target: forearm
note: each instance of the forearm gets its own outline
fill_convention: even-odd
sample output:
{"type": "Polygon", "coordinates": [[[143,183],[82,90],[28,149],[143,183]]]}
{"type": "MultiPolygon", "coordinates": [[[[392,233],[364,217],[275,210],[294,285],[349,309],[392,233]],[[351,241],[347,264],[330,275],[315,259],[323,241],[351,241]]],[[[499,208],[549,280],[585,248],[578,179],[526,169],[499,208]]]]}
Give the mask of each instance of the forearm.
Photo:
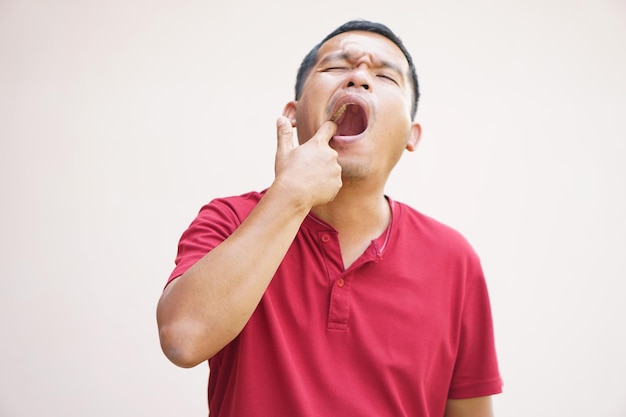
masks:
{"type": "Polygon", "coordinates": [[[279,185],[270,187],[257,206],[233,234],[201,259],[183,275],[171,282],[162,295],[157,308],[157,319],[162,348],[169,359],[179,366],[191,367],[211,357],[239,334],[255,309],[293,240],[309,208],[293,199],[279,185]]]}
{"type": "Polygon", "coordinates": [[[493,413],[491,396],[486,396],[482,397],[478,397],[465,399],[451,399],[447,401],[446,411],[444,417],[494,417],[493,413]]]}

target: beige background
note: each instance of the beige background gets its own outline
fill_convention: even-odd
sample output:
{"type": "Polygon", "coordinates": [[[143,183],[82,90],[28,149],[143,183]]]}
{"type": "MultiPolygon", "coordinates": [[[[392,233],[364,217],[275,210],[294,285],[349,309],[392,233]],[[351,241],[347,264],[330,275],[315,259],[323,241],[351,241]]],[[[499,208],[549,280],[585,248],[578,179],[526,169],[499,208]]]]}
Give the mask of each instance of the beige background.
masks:
{"type": "Polygon", "coordinates": [[[626,372],[624,280],[626,276],[626,128],[626,3],[622,0],[334,1],[296,2],[139,0],[85,1],[0,0],[0,263],[2,267],[0,298],[0,416],[206,416],[206,366],[183,371],[168,362],[159,349],[154,314],[156,302],[172,266],[179,236],[203,204],[214,197],[262,189],[273,179],[274,121],[291,96],[297,64],[312,45],[345,20],[362,17],[387,23],[402,37],[416,59],[423,95],[418,116],[425,132],[418,153],[406,154],[390,181],[387,193],[461,230],[481,254],[492,295],[499,354],[506,387],[495,403],[499,417],[583,416],[610,417],[626,415],[623,376],[626,372]]]}

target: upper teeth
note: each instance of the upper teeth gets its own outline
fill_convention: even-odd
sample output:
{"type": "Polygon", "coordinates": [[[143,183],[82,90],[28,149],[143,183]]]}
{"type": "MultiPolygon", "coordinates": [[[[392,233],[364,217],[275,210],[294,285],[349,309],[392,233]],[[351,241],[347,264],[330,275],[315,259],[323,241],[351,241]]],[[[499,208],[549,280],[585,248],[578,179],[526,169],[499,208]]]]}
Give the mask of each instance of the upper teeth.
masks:
{"type": "Polygon", "coordinates": [[[343,105],[334,113],[330,120],[336,123],[343,114],[347,108],[350,103],[347,103],[343,105]]]}

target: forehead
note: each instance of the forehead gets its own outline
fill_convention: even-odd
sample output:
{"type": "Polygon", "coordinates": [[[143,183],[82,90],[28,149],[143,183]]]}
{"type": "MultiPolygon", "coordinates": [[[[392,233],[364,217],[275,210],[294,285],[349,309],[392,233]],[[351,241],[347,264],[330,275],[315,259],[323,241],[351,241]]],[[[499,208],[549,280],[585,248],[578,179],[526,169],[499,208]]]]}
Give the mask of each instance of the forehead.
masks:
{"type": "Polygon", "coordinates": [[[340,53],[354,59],[358,59],[368,55],[372,61],[381,62],[392,62],[397,66],[404,70],[408,70],[408,63],[400,48],[385,36],[375,33],[363,31],[351,31],[342,33],[330,39],[323,44],[319,50],[318,55],[318,62],[328,56],[336,53],[340,53]]]}

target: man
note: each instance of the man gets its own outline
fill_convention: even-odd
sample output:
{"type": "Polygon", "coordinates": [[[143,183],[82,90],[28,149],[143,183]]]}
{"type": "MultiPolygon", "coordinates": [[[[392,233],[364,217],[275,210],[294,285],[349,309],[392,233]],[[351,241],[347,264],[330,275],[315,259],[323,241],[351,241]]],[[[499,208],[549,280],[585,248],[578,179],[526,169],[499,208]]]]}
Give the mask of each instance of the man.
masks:
{"type": "Polygon", "coordinates": [[[385,25],[355,20],[339,27],[315,47],[303,61],[296,83],[296,101],[288,102],[278,123],[274,182],[265,191],[215,200],[204,207],[181,238],[175,267],[159,302],[157,316],[162,347],[169,360],[182,367],[192,367],[208,359],[210,370],[208,393],[210,416],[354,416],[491,417],[491,395],[501,392],[487,291],[478,258],[464,238],[455,231],[384,195],[385,182],[404,150],[414,151],[420,139],[420,125],[414,121],[419,92],[413,61],[400,40],[385,25]],[[293,128],[297,126],[298,146],[292,143],[293,128]]]}

